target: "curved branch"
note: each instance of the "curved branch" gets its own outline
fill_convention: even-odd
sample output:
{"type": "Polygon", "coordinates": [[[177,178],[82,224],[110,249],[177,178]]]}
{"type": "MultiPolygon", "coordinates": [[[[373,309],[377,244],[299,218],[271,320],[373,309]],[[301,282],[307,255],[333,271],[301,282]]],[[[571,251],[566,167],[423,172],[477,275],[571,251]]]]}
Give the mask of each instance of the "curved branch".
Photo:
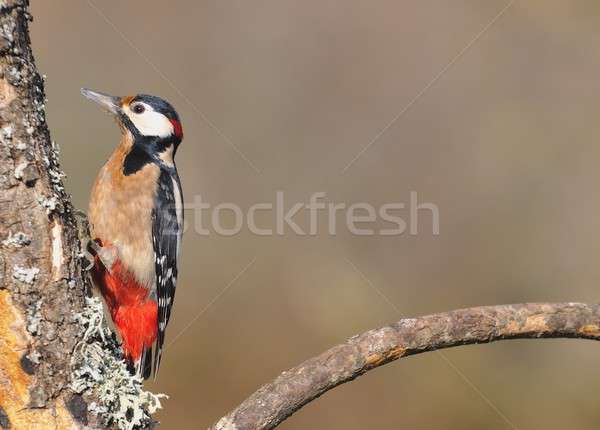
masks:
{"type": "Polygon", "coordinates": [[[404,319],[391,325],[357,335],[288,371],[282,373],[272,382],[263,386],[234,410],[212,426],[212,430],[272,429],[303,406],[334,387],[352,380],[370,370],[400,358],[424,352],[468,344],[487,343],[499,340],[523,338],[576,338],[600,340],[600,305],[572,303],[541,303],[491,306],[463,309],[416,318],[404,319]]]}

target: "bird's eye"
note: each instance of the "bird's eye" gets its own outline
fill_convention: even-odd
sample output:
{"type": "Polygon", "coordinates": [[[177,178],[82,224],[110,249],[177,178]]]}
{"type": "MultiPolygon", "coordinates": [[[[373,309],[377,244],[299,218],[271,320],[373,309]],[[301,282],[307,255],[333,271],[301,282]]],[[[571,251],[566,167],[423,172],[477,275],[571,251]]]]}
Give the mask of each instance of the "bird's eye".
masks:
{"type": "Polygon", "coordinates": [[[132,106],[132,109],[134,113],[139,114],[143,113],[145,111],[145,107],[141,104],[136,104],[132,106]]]}

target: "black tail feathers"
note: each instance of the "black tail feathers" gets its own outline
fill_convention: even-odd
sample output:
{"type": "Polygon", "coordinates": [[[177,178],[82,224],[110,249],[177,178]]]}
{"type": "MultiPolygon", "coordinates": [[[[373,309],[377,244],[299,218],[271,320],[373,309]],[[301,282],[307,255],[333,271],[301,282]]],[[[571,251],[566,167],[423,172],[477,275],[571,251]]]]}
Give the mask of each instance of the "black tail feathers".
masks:
{"type": "Polygon", "coordinates": [[[131,375],[137,375],[142,376],[144,380],[149,378],[152,373],[152,347],[148,348],[145,348],[139,361],[135,362],[128,358],[126,360],[127,368],[131,375]]]}

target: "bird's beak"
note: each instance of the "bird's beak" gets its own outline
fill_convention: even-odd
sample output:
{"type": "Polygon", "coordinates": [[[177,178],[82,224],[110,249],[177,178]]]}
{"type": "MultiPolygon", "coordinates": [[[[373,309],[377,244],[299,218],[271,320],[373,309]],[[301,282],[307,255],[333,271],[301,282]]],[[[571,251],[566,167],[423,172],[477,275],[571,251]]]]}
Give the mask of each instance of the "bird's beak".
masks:
{"type": "Polygon", "coordinates": [[[118,97],[98,92],[96,92],[86,88],[81,88],[81,94],[87,98],[97,103],[112,114],[116,114],[119,112],[121,99],[118,97]]]}

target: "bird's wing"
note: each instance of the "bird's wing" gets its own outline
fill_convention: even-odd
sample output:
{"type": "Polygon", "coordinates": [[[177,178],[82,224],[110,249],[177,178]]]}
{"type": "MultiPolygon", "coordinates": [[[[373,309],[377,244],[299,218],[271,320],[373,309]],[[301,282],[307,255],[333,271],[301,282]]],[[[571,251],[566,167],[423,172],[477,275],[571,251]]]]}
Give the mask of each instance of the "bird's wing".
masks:
{"type": "Polygon", "coordinates": [[[177,266],[177,260],[181,239],[183,224],[183,198],[179,179],[176,171],[170,173],[162,169],[159,177],[156,197],[152,217],[152,236],[155,259],[156,285],[156,292],[158,308],[156,347],[154,353],[154,374],[156,375],[159,369],[166,328],[169,319],[174,298],[178,273],[177,266]]]}

